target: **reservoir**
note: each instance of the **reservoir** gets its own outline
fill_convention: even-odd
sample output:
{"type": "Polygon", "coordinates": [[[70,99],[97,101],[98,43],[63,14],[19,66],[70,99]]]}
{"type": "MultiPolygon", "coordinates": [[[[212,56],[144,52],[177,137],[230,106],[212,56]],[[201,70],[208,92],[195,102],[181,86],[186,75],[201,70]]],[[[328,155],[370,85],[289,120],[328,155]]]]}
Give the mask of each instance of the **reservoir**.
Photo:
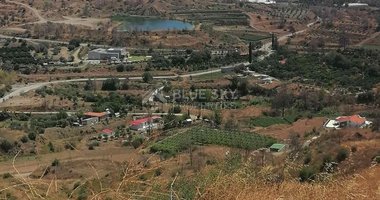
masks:
{"type": "Polygon", "coordinates": [[[178,30],[193,30],[194,26],[190,23],[177,20],[164,19],[160,18],[145,17],[135,16],[116,16],[112,18],[114,20],[122,22],[122,24],[117,28],[121,31],[125,31],[129,32],[134,31],[157,31],[178,30]]]}

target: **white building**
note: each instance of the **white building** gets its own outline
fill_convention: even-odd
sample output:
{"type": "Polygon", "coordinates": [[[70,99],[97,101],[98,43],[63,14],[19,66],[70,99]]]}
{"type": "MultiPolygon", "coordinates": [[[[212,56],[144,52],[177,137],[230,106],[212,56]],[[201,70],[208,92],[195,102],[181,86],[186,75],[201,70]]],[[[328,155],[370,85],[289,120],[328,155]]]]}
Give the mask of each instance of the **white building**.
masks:
{"type": "Polygon", "coordinates": [[[370,6],[366,3],[346,3],[344,4],[343,5],[343,6],[352,7],[366,7],[370,6]]]}
{"type": "Polygon", "coordinates": [[[248,2],[254,3],[269,4],[276,4],[276,1],[274,0],[248,0],[248,2]]]}
{"type": "Polygon", "coordinates": [[[126,48],[111,48],[107,49],[99,48],[88,52],[88,60],[116,60],[114,59],[120,60],[128,55],[125,49],[126,48]]]}

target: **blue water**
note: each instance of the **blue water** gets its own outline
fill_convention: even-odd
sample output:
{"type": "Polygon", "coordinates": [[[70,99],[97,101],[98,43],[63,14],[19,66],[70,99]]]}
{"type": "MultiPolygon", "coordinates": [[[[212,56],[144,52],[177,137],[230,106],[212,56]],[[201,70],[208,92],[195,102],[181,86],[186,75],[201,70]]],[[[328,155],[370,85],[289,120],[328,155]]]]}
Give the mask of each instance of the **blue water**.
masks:
{"type": "Polygon", "coordinates": [[[128,17],[122,20],[122,24],[123,25],[119,26],[119,30],[124,31],[157,31],[176,30],[193,30],[194,28],[195,27],[191,24],[186,22],[176,20],[172,20],[153,18],[128,17]]]}

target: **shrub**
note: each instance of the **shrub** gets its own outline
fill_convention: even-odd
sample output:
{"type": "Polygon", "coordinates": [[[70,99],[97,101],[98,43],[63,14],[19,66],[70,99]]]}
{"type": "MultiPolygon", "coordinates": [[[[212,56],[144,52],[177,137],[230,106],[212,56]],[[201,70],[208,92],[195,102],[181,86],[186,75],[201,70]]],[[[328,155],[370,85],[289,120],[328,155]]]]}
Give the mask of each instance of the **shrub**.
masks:
{"type": "Polygon", "coordinates": [[[73,187],[73,191],[74,190],[80,186],[80,182],[76,182],[73,187]]]}
{"type": "Polygon", "coordinates": [[[349,155],[349,154],[348,150],[344,148],[340,148],[338,152],[336,157],[336,161],[339,163],[345,160],[349,155]]]}
{"type": "Polygon", "coordinates": [[[87,192],[85,187],[81,187],[79,191],[79,193],[77,199],[78,200],[86,200],[88,197],[87,192]]]}
{"type": "Polygon", "coordinates": [[[54,159],[54,160],[51,165],[52,166],[58,166],[59,164],[59,160],[58,159],[54,159]]]}
{"type": "Polygon", "coordinates": [[[54,152],[55,150],[54,145],[50,142],[49,141],[48,146],[50,152],[54,152]]]}
{"type": "Polygon", "coordinates": [[[145,181],[149,179],[148,178],[147,174],[143,174],[139,176],[139,178],[141,181],[145,181]]]}
{"type": "Polygon", "coordinates": [[[88,146],[89,151],[90,150],[94,150],[95,148],[95,146],[99,146],[99,142],[95,141],[91,142],[88,146]]]}
{"type": "Polygon", "coordinates": [[[13,147],[12,143],[11,143],[7,140],[2,140],[0,144],[0,148],[3,152],[7,153],[10,152],[10,151],[13,147]]]}
{"type": "Polygon", "coordinates": [[[112,79],[108,79],[103,82],[102,86],[102,90],[111,91],[116,91],[118,89],[119,85],[119,79],[115,78],[110,78],[112,79]]]}
{"type": "Polygon", "coordinates": [[[309,164],[311,162],[312,158],[312,157],[311,153],[307,153],[304,159],[304,164],[309,164]]]}
{"type": "Polygon", "coordinates": [[[25,135],[21,137],[20,141],[23,143],[27,143],[29,139],[27,139],[29,138],[25,135]]]}
{"type": "Polygon", "coordinates": [[[132,146],[136,149],[143,144],[144,138],[140,136],[135,136],[134,138],[133,136],[132,142],[132,146]]]}
{"type": "Polygon", "coordinates": [[[149,82],[153,81],[153,77],[151,73],[147,72],[144,72],[143,77],[143,81],[146,83],[151,83],[149,82]]]}
{"type": "Polygon", "coordinates": [[[379,164],[380,164],[380,156],[376,156],[374,159],[375,162],[379,164]]]}
{"type": "Polygon", "coordinates": [[[30,132],[29,131],[28,136],[29,139],[34,141],[36,138],[36,133],[34,132],[30,132]]]}
{"type": "Polygon", "coordinates": [[[162,170],[159,168],[155,170],[155,176],[160,176],[162,174],[162,170]]]}
{"type": "Polygon", "coordinates": [[[123,72],[125,70],[125,66],[123,64],[119,64],[118,66],[117,64],[116,71],[119,72],[123,72]]]}
{"type": "Polygon", "coordinates": [[[314,180],[315,180],[316,170],[314,168],[310,167],[304,167],[300,170],[299,174],[299,178],[301,182],[310,182],[314,180]]]}
{"type": "Polygon", "coordinates": [[[12,177],[13,176],[9,173],[6,173],[2,175],[3,179],[7,179],[12,177]]]}
{"type": "Polygon", "coordinates": [[[175,113],[181,113],[181,107],[179,106],[175,106],[172,108],[172,112],[175,113]]]}

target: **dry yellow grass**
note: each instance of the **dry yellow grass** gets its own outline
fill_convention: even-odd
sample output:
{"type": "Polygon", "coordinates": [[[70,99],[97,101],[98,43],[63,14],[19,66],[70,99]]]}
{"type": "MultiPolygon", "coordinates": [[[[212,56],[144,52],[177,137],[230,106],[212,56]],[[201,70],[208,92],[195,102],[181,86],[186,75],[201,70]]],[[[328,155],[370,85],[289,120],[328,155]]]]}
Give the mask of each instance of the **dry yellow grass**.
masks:
{"type": "Polygon", "coordinates": [[[4,71],[0,69],[0,86],[3,85],[11,85],[14,81],[16,77],[16,74],[13,72],[9,73],[4,71]]]}
{"type": "Polygon", "coordinates": [[[351,177],[342,177],[324,182],[311,184],[307,183],[301,183],[295,180],[293,181],[286,181],[276,184],[266,184],[260,181],[256,181],[250,182],[240,176],[225,176],[219,177],[215,183],[209,186],[204,194],[200,195],[198,199],[213,200],[218,199],[222,199],[226,200],[231,199],[284,199],[295,200],[314,199],[318,200],[331,199],[356,199],[371,200],[380,199],[380,166],[375,166],[351,177]]]}

